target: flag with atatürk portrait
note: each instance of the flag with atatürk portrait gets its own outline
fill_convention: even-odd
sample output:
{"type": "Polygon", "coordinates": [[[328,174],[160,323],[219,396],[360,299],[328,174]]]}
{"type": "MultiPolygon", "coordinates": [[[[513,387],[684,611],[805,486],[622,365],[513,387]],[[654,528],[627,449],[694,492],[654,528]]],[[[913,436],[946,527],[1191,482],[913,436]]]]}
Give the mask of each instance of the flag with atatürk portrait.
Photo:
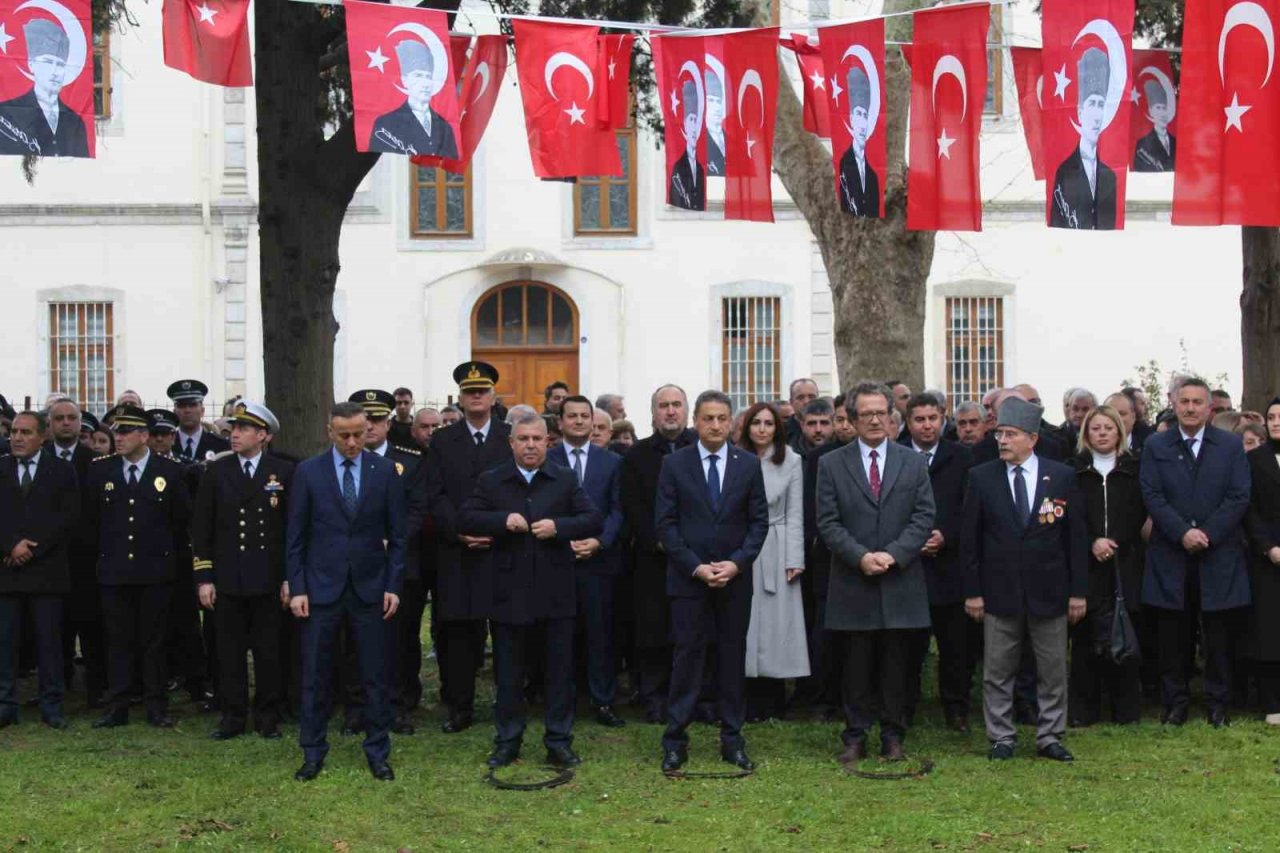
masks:
{"type": "Polygon", "coordinates": [[[987,81],[987,59],[986,36],[991,17],[988,3],[936,8],[914,13],[914,38],[909,57],[911,77],[907,227],[912,230],[943,230],[980,231],[982,210],[979,169],[980,126],[987,81]]]}
{"type": "Polygon", "coordinates": [[[1160,50],[1133,50],[1132,83],[1128,96],[1131,104],[1130,135],[1133,150],[1132,169],[1136,172],[1150,172],[1173,173],[1176,153],[1176,135],[1177,89],[1169,51],[1160,50]]]}
{"type": "MultiPolygon", "coordinates": [[[[773,145],[779,80],[777,55],[778,33],[777,28],[764,28],[731,33],[722,37],[724,74],[721,80],[724,104],[721,121],[725,146],[725,219],[774,222],[771,190],[773,145]]],[[[707,105],[709,132],[712,110],[709,73],[707,105]]],[[[711,72],[712,64],[708,59],[707,70],[711,72]]]]}
{"type": "Polygon", "coordinates": [[[1280,226],[1280,76],[1276,64],[1276,25],[1280,18],[1280,0],[1200,0],[1187,4],[1183,30],[1178,147],[1175,169],[1172,222],[1179,225],[1223,225],[1280,226]]]}
{"type": "Polygon", "coordinates": [[[885,50],[884,19],[877,19],[822,28],[820,32],[823,64],[827,71],[828,109],[836,197],[840,208],[850,215],[867,218],[882,218],[883,212],[884,178],[886,174],[886,129],[888,112],[883,98],[885,50]]]}
{"type": "Polygon", "coordinates": [[[651,38],[658,99],[663,114],[667,183],[667,204],[687,210],[706,210],[707,163],[705,74],[706,40],[699,36],[655,36],[651,38]]]}
{"type": "Polygon", "coordinates": [[[253,59],[249,36],[248,19],[249,0],[164,0],[162,15],[164,62],[167,66],[186,73],[197,80],[227,87],[247,87],[253,84],[253,59]]]}
{"type": "Polygon", "coordinates": [[[96,148],[91,10],[89,0],[0,0],[0,155],[55,157],[94,157],[96,148]]]}
{"type": "Polygon", "coordinates": [[[1044,81],[1040,48],[1010,47],[1019,107],[1020,119],[1032,166],[1034,179],[1041,180],[1045,178],[1042,135],[1042,112],[1044,81]]]}
{"type": "Polygon", "coordinates": [[[1046,174],[1046,217],[1050,227],[1091,230],[1123,229],[1126,179],[1132,154],[1129,133],[1129,98],[1131,87],[1131,45],[1135,0],[1044,0],[1042,7],[1042,71],[1044,79],[1042,121],[1043,160],[1046,174]]]}
{"type": "Polygon", "coordinates": [[[789,41],[782,44],[794,52],[800,71],[803,93],[803,125],[804,129],[824,139],[830,138],[830,119],[827,104],[827,85],[822,51],[817,39],[801,34],[792,34],[789,41]]]}
{"type": "Polygon", "coordinates": [[[460,155],[456,158],[440,158],[412,157],[414,163],[427,166],[436,165],[456,174],[464,174],[482,138],[493,113],[508,63],[508,51],[506,37],[501,35],[482,35],[476,37],[469,56],[463,51],[454,51],[455,68],[462,68],[459,95],[462,106],[459,127],[460,155]]]}
{"type": "Polygon", "coordinates": [[[517,72],[533,169],[539,178],[560,178],[622,175],[622,166],[614,131],[599,124],[596,100],[607,82],[598,78],[599,27],[541,21],[513,20],[513,26],[517,57],[517,72]]]}
{"type": "Polygon", "coordinates": [[[456,160],[459,156],[459,115],[458,94],[446,15],[437,10],[344,0],[354,114],[356,150],[456,160]]]}

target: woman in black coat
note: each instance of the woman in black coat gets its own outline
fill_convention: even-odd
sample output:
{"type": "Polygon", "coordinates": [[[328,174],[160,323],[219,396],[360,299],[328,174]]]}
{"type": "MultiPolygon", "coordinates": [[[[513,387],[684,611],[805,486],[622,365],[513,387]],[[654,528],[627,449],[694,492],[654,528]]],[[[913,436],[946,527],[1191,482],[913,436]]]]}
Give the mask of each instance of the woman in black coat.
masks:
{"type": "Polygon", "coordinates": [[[1139,458],[1130,451],[1122,420],[1114,409],[1104,405],[1089,412],[1081,426],[1078,454],[1073,459],[1080,487],[1085,496],[1090,545],[1088,606],[1086,618],[1070,629],[1071,647],[1068,712],[1070,726],[1087,726],[1102,720],[1102,693],[1110,693],[1113,721],[1123,724],[1139,721],[1141,698],[1139,662],[1136,658],[1118,666],[1103,654],[1109,643],[1116,598],[1116,582],[1119,577],[1125,608],[1136,623],[1138,617],[1143,561],[1142,530],[1148,518],[1139,483],[1139,458]]]}
{"type": "Polygon", "coordinates": [[[1251,500],[1246,520],[1250,554],[1250,580],[1253,602],[1244,643],[1244,656],[1254,664],[1254,670],[1258,677],[1260,697],[1268,724],[1280,725],[1280,460],[1280,397],[1276,397],[1267,407],[1265,414],[1269,442],[1248,453],[1252,486],[1251,500]]]}

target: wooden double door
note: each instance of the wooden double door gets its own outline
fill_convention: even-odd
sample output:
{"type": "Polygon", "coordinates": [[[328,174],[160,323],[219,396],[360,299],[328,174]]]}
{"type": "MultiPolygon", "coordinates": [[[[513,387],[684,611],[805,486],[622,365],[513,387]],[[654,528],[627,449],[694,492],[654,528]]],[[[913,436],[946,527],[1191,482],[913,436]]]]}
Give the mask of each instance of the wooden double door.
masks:
{"type": "Polygon", "coordinates": [[[579,393],[579,320],[576,305],[561,291],[546,283],[522,280],[504,283],[486,292],[477,303],[472,316],[472,358],[492,364],[499,373],[497,397],[507,407],[522,403],[542,411],[545,387],[556,381],[568,383],[572,393],[579,393]]]}

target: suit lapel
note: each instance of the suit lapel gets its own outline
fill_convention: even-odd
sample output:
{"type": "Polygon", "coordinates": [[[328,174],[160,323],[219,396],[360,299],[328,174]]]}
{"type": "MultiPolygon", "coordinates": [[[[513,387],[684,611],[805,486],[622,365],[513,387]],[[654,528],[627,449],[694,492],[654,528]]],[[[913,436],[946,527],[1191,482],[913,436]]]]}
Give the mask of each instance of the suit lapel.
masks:
{"type": "Polygon", "coordinates": [[[880,500],[882,504],[897,479],[904,461],[902,457],[903,451],[901,445],[890,448],[891,442],[886,440],[882,443],[884,462],[880,496],[880,500]]]}
{"type": "Polygon", "coordinates": [[[367,497],[371,490],[373,476],[372,472],[379,464],[392,464],[389,460],[367,451],[362,453],[361,463],[361,476],[359,484],[357,504],[355,516],[359,515],[366,503],[367,497]]]}
{"type": "Polygon", "coordinates": [[[725,460],[721,472],[721,485],[719,506],[714,508],[717,516],[719,516],[728,502],[729,488],[739,479],[740,467],[743,463],[740,452],[727,444],[723,446],[725,460]]]}
{"type": "MultiPolygon", "coordinates": [[[[686,464],[690,466],[690,471],[695,483],[701,487],[695,490],[698,492],[702,501],[713,516],[717,514],[717,509],[711,505],[706,477],[701,460],[701,453],[696,443],[692,452],[687,455],[689,460],[686,464]]],[[[722,482],[721,495],[723,504],[723,471],[722,476],[722,482]]]]}
{"type": "Polygon", "coordinates": [[[870,502],[877,503],[871,493],[870,488],[862,462],[860,443],[856,440],[845,449],[837,452],[843,455],[851,472],[854,481],[870,502]]]}
{"type": "Polygon", "coordinates": [[[333,452],[332,448],[325,455],[326,470],[324,472],[324,479],[329,485],[333,497],[344,514],[350,519],[352,515],[348,509],[343,495],[341,481],[343,476],[335,466],[333,459],[333,452]]]}
{"type": "MultiPolygon", "coordinates": [[[[1052,475],[1045,473],[1038,473],[1038,478],[1035,485],[1034,494],[1030,504],[1030,512],[1024,530],[1024,535],[1031,532],[1036,526],[1032,521],[1039,515],[1039,508],[1053,484],[1052,475]]],[[[1039,462],[1039,471],[1043,470],[1044,461],[1042,458],[1039,462]]]]}

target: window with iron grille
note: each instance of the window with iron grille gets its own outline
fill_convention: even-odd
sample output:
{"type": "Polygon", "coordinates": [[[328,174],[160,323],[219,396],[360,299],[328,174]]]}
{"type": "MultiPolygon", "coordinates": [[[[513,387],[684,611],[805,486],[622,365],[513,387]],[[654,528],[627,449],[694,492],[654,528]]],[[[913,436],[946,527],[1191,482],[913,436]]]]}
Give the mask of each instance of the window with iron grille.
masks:
{"type": "Polygon", "coordinates": [[[50,354],[48,387],[52,392],[65,394],[75,400],[83,411],[104,412],[114,401],[114,329],[113,306],[111,302],[49,302],[50,320],[50,354]]]}
{"type": "Polygon", "coordinates": [[[974,297],[950,297],[946,299],[946,354],[947,392],[952,399],[959,401],[980,399],[988,390],[1004,386],[1004,354],[1003,297],[974,297]]]}
{"type": "Polygon", "coordinates": [[[736,410],[760,401],[780,399],[781,393],[782,326],[780,297],[726,297],[721,300],[722,322],[722,389],[733,399],[736,410]]]}

